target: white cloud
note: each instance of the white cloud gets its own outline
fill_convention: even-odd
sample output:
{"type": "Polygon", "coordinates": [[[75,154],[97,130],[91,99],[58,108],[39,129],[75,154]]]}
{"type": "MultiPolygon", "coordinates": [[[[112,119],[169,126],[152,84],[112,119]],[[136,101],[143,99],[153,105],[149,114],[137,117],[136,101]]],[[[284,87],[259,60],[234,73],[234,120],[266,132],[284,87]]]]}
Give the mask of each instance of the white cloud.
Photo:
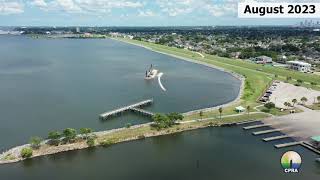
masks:
{"type": "Polygon", "coordinates": [[[48,4],[43,0],[33,0],[30,4],[38,7],[42,9],[45,8],[49,7],[48,6],[48,4]]]}
{"type": "Polygon", "coordinates": [[[131,8],[139,8],[143,6],[144,5],[140,2],[136,0],[50,0],[52,1],[46,0],[34,0],[31,4],[38,7],[43,10],[53,10],[57,11],[62,10],[69,13],[91,13],[96,14],[107,13],[111,12],[112,9],[131,8]]]}
{"type": "Polygon", "coordinates": [[[129,8],[138,8],[143,6],[143,4],[137,1],[123,0],[75,0],[76,4],[80,7],[86,12],[90,12],[103,13],[109,12],[114,9],[129,8]]]}
{"type": "Polygon", "coordinates": [[[157,15],[153,12],[154,11],[148,10],[144,11],[140,10],[139,9],[139,13],[138,16],[143,17],[152,17],[157,15]]]}
{"type": "Polygon", "coordinates": [[[195,0],[160,0],[156,0],[156,4],[162,9],[160,10],[170,16],[176,16],[184,14],[191,13],[194,9],[197,1],[195,0]]]}
{"type": "Polygon", "coordinates": [[[18,2],[9,2],[2,0],[2,1],[0,0],[0,14],[6,15],[15,14],[19,14],[24,12],[24,8],[23,4],[22,4],[18,2]]]}
{"type": "Polygon", "coordinates": [[[186,15],[194,13],[198,14],[216,16],[223,16],[232,14],[236,14],[238,0],[32,0],[30,4],[35,6],[43,10],[48,11],[64,11],[68,13],[78,13],[95,15],[100,16],[107,13],[110,13],[114,10],[125,11],[130,14],[133,12],[139,16],[147,16],[164,15],[173,17],[176,16],[186,15]],[[146,6],[149,9],[145,9],[146,6]]]}
{"type": "Polygon", "coordinates": [[[156,4],[160,7],[162,12],[169,16],[177,16],[185,14],[194,13],[192,12],[203,13],[208,13],[213,16],[220,16],[232,14],[236,12],[238,0],[156,0],[156,4]]]}
{"type": "Polygon", "coordinates": [[[56,0],[56,2],[64,11],[69,12],[81,12],[82,10],[82,8],[76,4],[73,0],[56,0]]]}
{"type": "Polygon", "coordinates": [[[209,4],[204,7],[204,9],[206,9],[211,15],[216,17],[221,16],[229,15],[234,14],[236,14],[237,10],[237,4],[231,4],[232,3],[225,5],[226,4],[221,5],[209,4]]]}

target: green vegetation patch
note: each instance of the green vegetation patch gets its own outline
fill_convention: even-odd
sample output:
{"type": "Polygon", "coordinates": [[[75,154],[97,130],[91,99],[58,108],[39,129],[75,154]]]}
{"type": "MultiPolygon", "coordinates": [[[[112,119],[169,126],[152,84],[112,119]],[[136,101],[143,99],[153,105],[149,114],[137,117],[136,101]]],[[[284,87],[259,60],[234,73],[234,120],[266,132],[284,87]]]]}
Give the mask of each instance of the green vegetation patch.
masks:
{"type": "Polygon", "coordinates": [[[31,148],[25,147],[27,148],[23,148],[20,153],[21,157],[24,158],[30,158],[32,156],[33,152],[32,148],[31,148]]]}

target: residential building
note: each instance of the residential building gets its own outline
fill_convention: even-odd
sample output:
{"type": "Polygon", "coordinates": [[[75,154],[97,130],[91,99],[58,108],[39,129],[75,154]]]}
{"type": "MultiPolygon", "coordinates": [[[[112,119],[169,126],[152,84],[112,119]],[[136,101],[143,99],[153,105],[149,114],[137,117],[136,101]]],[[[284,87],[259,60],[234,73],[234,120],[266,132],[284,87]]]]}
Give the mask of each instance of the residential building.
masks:
{"type": "Polygon", "coordinates": [[[304,72],[310,72],[311,70],[311,64],[300,61],[288,61],[287,63],[289,66],[289,68],[297,71],[304,72]]]}

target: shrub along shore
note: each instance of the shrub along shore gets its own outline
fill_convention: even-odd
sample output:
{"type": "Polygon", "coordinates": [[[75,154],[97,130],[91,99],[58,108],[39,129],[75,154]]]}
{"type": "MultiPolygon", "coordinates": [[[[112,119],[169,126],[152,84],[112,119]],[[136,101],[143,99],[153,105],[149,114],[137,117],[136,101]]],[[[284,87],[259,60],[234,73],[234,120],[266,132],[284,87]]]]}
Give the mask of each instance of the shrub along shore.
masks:
{"type": "Polygon", "coordinates": [[[0,164],[15,163],[27,159],[48,155],[77,150],[89,148],[94,148],[97,146],[108,147],[114,144],[130,141],[148,138],[151,137],[166,135],[203,128],[221,126],[225,124],[231,124],[249,119],[259,119],[268,117],[269,116],[261,112],[256,114],[242,114],[236,117],[225,117],[190,121],[186,123],[173,123],[173,121],[167,121],[166,118],[156,121],[153,123],[149,123],[116,129],[106,131],[94,132],[86,134],[76,134],[75,130],[71,128],[66,128],[58,137],[51,136],[54,132],[50,132],[48,136],[52,138],[38,141],[39,139],[35,141],[35,137],[31,138],[30,143],[13,148],[0,155],[0,164]],[[68,130],[70,134],[66,136],[68,130]]]}

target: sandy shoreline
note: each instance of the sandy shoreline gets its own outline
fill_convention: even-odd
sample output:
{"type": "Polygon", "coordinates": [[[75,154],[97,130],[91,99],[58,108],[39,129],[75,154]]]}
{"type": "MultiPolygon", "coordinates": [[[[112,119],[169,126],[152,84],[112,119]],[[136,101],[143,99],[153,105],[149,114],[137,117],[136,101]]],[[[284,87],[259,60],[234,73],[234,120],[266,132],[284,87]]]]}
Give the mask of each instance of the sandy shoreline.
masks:
{"type": "MultiPolygon", "coordinates": [[[[142,45],[132,43],[111,38],[111,39],[126,43],[148,49],[154,52],[163,54],[177,58],[177,59],[187,61],[193,63],[202,65],[222,71],[230,74],[241,81],[240,90],[236,99],[228,103],[222,105],[211,107],[195,110],[183,113],[183,115],[189,115],[194,113],[198,113],[201,111],[205,112],[215,110],[222,106],[225,107],[231,106],[239,102],[244,90],[244,82],[245,78],[242,76],[233,72],[204,62],[193,60],[194,59],[185,58],[170,54],[154,50],[152,48],[146,47],[142,45]]],[[[53,154],[76,150],[84,149],[89,148],[85,141],[77,142],[77,143],[61,145],[57,146],[51,146],[43,152],[39,153],[35,152],[31,158],[53,154]]],[[[24,158],[20,157],[20,152],[22,148],[26,147],[30,147],[30,144],[26,144],[24,145],[18,146],[8,150],[0,154],[0,164],[5,164],[19,162],[25,160],[24,158]],[[6,156],[11,154],[15,156],[16,158],[12,160],[4,160],[6,156]]],[[[150,134],[144,134],[144,138],[159,136],[171,134],[180,132],[208,127],[213,125],[208,125],[206,126],[196,126],[194,127],[190,126],[189,128],[173,131],[175,132],[169,132],[165,130],[150,134]]],[[[128,128],[123,127],[123,128],[114,129],[105,131],[96,132],[92,133],[99,137],[103,137],[105,135],[121,131],[128,128]]],[[[141,139],[141,137],[136,136],[128,138],[119,140],[117,143],[125,142],[135,140],[141,139]]],[[[136,125],[129,128],[132,129],[139,128],[149,126],[153,123],[146,123],[144,124],[136,125]]],[[[218,126],[222,124],[217,124],[214,126],[218,126]]],[[[101,144],[97,144],[94,146],[98,146],[101,144]]]]}

